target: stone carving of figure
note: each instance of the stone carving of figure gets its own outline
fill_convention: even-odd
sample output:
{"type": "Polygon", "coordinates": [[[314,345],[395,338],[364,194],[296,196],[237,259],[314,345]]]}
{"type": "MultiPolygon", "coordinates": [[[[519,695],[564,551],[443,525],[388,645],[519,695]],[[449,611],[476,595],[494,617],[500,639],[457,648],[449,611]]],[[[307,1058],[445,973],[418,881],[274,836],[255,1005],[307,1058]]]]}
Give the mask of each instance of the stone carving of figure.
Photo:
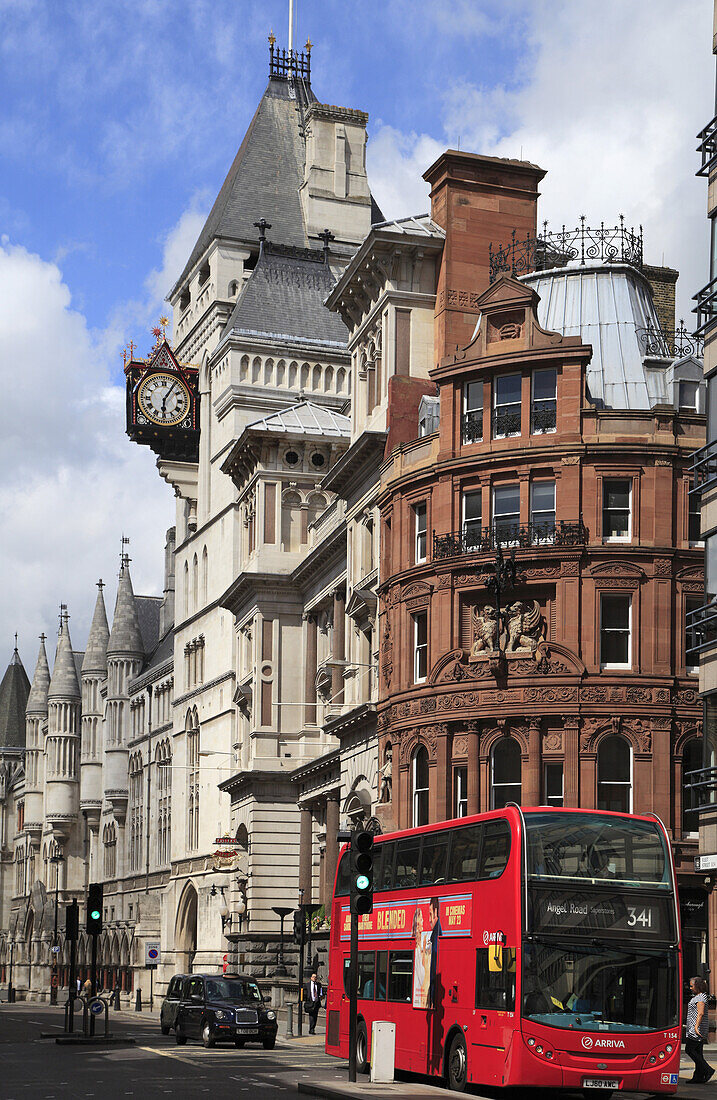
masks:
{"type": "Polygon", "coordinates": [[[380,802],[387,803],[391,801],[392,793],[392,745],[388,744],[386,748],[384,766],[381,773],[381,781],[380,802]]]}
{"type": "Polygon", "coordinates": [[[527,649],[533,654],[538,647],[544,632],[544,626],[540,607],[537,601],[518,601],[509,606],[506,612],[508,636],[507,651],[511,652],[521,649],[527,649]]]}
{"type": "Polygon", "coordinates": [[[494,652],[498,647],[498,623],[496,610],[489,605],[485,605],[482,610],[477,607],[473,607],[471,613],[472,636],[471,657],[475,657],[483,652],[488,653],[494,652]]]}

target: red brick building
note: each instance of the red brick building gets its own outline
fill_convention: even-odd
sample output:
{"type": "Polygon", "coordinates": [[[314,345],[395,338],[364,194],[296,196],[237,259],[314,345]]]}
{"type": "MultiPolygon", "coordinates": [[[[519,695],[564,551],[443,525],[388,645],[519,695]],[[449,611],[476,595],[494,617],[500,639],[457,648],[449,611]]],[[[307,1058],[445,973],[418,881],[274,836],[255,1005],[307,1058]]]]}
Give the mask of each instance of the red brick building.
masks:
{"type": "MultiPolygon", "coordinates": [[[[631,234],[621,237],[620,252],[592,255],[570,253],[537,263],[535,241],[521,253],[512,240],[511,266],[525,275],[491,277],[484,262],[460,271],[459,289],[450,285],[450,265],[457,256],[486,256],[491,229],[489,211],[478,218],[471,250],[470,224],[449,219],[450,189],[430,215],[447,229],[443,266],[436,302],[436,317],[438,429],[397,447],[382,468],[379,749],[384,823],[400,828],[490,809],[507,801],[656,812],[674,836],[683,900],[702,906],[701,882],[691,873],[698,829],[682,806],[683,772],[700,763],[701,713],[694,670],[686,666],[684,612],[703,598],[702,550],[688,492],[690,455],[704,440],[703,390],[697,362],[688,355],[675,359],[646,346],[643,331],[657,325],[651,284],[641,270],[641,255],[624,250],[631,234]],[[515,562],[516,582],[502,593],[500,611],[487,584],[499,553],[515,562]],[[444,354],[461,325],[470,335],[454,353],[444,354]],[[449,303],[465,303],[461,317],[445,315],[449,303]],[[540,323],[538,311],[561,326],[540,323]]],[[[506,242],[506,226],[499,226],[494,239],[506,242]]]]}

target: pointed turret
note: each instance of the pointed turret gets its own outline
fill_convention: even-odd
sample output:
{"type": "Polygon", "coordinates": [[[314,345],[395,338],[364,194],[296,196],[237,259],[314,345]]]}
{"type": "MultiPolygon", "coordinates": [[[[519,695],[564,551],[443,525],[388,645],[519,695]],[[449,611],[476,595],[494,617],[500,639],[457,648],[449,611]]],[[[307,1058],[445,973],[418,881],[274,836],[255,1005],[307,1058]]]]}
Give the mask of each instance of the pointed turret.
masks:
{"type": "Polygon", "coordinates": [[[30,684],[19,655],[16,643],[13,655],[0,685],[0,752],[4,748],[22,748],[25,743],[25,717],[26,705],[30,689],[30,684]]]}
{"type": "Polygon", "coordinates": [[[81,694],[77,674],[77,670],[70,637],[67,616],[62,617],[54,665],[48,693],[48,700],[59,699],[77,701],[81,700],[81,694]]]}
{"type": "Polygon", "coordinates": [[[128,561],[125,556],[120,572],[114,615],[107,651],[107,657],[141,657],[145,654],[139,623],[136,604],[131,581],[128,561]]]}
{"type": "Polygon", "coordinates": [[[33,679],[26,707],[26,714],[41,717],[46,717],[48,712],[48,692],[51,679],[45,645],[45,636],[43,633],[40,637],[40,645],[33,679]]]}
{"type": "Polygon", "coordinates": [[[110,634],[103,595],[103,583],[100,579],[98,583],[98,593],[85,653],[82,665],[82,674],[93,673],[106,673],[107,653],[110,634]]]}

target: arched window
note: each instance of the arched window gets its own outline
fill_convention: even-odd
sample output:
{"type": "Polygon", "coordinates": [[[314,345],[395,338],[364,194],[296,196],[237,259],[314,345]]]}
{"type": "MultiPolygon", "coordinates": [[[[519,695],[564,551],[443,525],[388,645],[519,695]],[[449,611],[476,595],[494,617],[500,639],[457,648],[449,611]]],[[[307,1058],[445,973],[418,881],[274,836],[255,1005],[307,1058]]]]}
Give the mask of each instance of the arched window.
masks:
{"type": "Polygon", "coordinates": [[[188,563],[185,559],[184,568],[183,599],[183,609],[185,617],[188,616],[190,610],[189,593],[189,568],[188,563]]]}
{"type": "Polygon", "coordinates": [[[610,735],[601,741],[598,749],[597,762],[598,788],[598,809],[619,812],[629,813],[632,809],[632,750],[626,739],[618,735],[610,735]]]}
{"type": "Polygon", "coordinates": [[[208,558],[207,547],[204,546],[202,554],[201,579],[201,594],[202,606],[205,606],[207,602],[208,566],[208,558]]]}
{"type": "Polygon", "coordinates": [[[491,759],[491,804],[493,809],[503,808],[508,802],[521,803],[522,791],[522,770],[520,744],[514,737],[503,737],[494,744],[491,759]]]}
{"type": "Polygon", "coordinates": [[[196,552],[193,557],[192,570],[192,606],[193,610],[197,609],[199,602],[198,568],[198,560],[196,552]]]}
{"type": "Polygon", "coordinates": [[[425,746],[419,746],[414,753],[412,761],[413,818],[413,827],[427,824],[429,820],[429,775],[428,754],[425,746]]]}
{"type": "Polygon", "coordinates": [[[692,811],[692,806],[696,807],[699,803],[697,793],[688,786],[696,777],[688,774],[702,768],[703,742],[701,738],[696,738],[687,742],[682,757],[682,834],[699,834],[699,818],[697,813],[692,811]]]}

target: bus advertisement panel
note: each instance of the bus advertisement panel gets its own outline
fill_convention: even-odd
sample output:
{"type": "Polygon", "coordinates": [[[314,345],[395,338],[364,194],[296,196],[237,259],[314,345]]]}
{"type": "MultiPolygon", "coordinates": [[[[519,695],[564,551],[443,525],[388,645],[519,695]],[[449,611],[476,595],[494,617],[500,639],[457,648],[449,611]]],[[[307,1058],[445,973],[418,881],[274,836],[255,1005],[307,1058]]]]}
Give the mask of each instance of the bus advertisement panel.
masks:
{"type": "MultiPolygon", "coordinates": [[[[679,1066],[681,985],[678,918],[671,853],[665,831],[655,818],[599,812],[510,808],[376,839],[374,911],[359,920],[357,1065],[366,1069],[370,1058],[370,1031],[374,1019],[396,1023],[396,1066],[400,1069],[444,1077],[459,1092],[469,1084],[578,1090],[676,1092],[679,1066]]],[[[332,910],[326,1052],[348,1057],[348,975],[350,928],[347,855],[339,861],[332,910]]]]}

